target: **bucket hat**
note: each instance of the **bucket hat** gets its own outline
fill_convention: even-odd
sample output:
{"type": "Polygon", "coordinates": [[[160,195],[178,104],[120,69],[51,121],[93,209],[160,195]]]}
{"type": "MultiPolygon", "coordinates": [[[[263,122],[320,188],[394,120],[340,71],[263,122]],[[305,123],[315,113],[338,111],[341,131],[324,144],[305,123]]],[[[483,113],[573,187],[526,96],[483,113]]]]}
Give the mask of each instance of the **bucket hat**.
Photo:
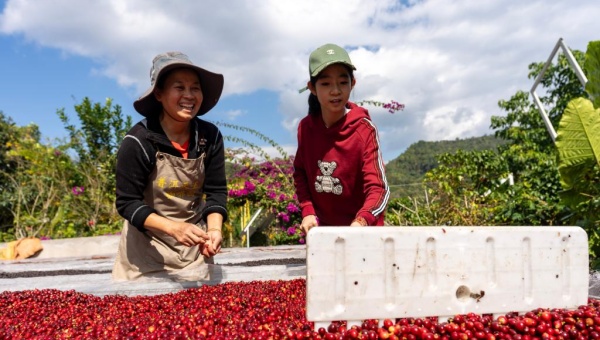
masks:
{"type": "Polygon", "coordinates": [[[153,60],[150,72],[150,87],[134,102],[133,106],[137,112],[146,117],[161,112],[162,105],[155,97],[153,93],[158,79],[166,72],[173,69],[182,67],[191,69],[197,72],[203,94],[203,100],[198,112],[197,116],[203,115],[216,105],[221,95],[223,89],[224,81],[223,75],[211,72],[198,66],[194,65],[187,55],[180,52],[168,52],[157,55],[153,60]]]}
{"type": "MultiPolygon", "coordinates": [[[[309,61],[309,73],[310,77],[315,77],[328,66],[333,64],[340,63],[347,65],[353,70],[357,68],[353,65],[349,56],[345,49],[335,44],[328,43],[319,47],[310,54],[309,61]]],[[[308,89],[308,87],[304,87],[298,90],[301,93],[308,89]]]]}

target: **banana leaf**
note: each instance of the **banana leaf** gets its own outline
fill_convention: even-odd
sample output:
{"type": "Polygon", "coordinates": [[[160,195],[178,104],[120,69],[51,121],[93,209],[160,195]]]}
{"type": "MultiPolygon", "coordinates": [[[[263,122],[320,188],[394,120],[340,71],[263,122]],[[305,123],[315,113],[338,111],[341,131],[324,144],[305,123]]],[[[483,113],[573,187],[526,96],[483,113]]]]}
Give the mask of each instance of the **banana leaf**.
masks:
{"type": "Polygon", "coordinates": [[[600,156],[600,111],[595,109],[591,101],[584,98],[577,98],[570,101],[565,110],[561,118],[557,132],[556,145],[558,149],[559,157],[559,162],[558,169],[561,176],[561,184],[565,190],[569,190],[590,172],[595,164],[599,164],[600,156]]]}
{"type": "Polygon", "coordinates": [[[590,41],[588,45],[586,53],[585,61],[583,69],[585,74],[588,79],[585,89],[591,99],[593,103],[595,108],[600,108],[600,41],[590,41]]]}

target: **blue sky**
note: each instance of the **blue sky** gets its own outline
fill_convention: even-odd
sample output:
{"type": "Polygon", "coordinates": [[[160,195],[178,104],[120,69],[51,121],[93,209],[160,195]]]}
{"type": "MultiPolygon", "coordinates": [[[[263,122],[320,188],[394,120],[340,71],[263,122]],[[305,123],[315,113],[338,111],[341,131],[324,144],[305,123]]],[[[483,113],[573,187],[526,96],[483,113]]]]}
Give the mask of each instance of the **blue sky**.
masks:
{"type": "MultiPolygon", "coordinates": [[[[598,39],[597,2],[589,0],[557,1],[547,0],[424,1],[364,0],[301,1],[279,0],[253,1],[249,0],[178,2],[155,0],[124,0],[106,1],[84,0],[0,0],[0,110],[19,125],[38,124],[46,140],[63,137],[67,134],[55,111],[62,108],[76,121],[73,106],[86,97],[101,103],[109,97],[136,121],[142,117],[133,110],[132,103],[149,85],[148,73],[154,54],[170,50],[184,51],[196,64],[225,75],[225,88],[220,103],[204,118],[249,127],[267,135],[291,153],[296,149],[296,124],[306,113],[307,92],[299,95],[297,90],[306,84],[308,55],[315,47],[331,42],[347,47],[357,70],[357,84],[350,100],[398,101],[406,105],[406,109],[393,115],[380,108],[368,107],[379,132],[384,159],[388,161],[398,156],[411,144],[423,140],[431,141],[489,135],[490,116],[504,114],[496,107],[499,100],[508,99],[518,90],[530,90],[533,81],[527,78],[528,63],[545,60],[560,37],[572,48],[584,51],[589,41],[598,39]]],[[[238,134],[225,129],[224,134],[238,134]]]]}

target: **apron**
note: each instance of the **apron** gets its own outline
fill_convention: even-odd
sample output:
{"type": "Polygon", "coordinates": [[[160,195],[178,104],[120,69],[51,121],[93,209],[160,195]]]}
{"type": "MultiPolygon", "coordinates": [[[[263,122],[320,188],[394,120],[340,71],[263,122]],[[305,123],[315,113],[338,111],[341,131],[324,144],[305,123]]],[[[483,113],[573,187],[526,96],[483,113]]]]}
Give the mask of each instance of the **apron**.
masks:
{"type": "MultiPolygon", "coordinates": [[[[174,238],[162,232],[147,230],[143,232],[125,221],[112,274],[114,280],[133,280],[144,277],[168,278],[177,281],[193,281],[209,279],[207,262],[212,263],[212,258],[204,258],[199,245],[188,247],[181,244],[174,238]]],[[[202,189],[205,176],[204,160],[207,155],[204,151],[198,159],[185,159],[157,151],[155,169],[150,175],[148,185],[144,192],[144,202],[156,210],[157,214],[175,221],[183,221],[194,224],[206,231],[206,225],[201,220],[201,212],[203,204],[202,189]]]]}

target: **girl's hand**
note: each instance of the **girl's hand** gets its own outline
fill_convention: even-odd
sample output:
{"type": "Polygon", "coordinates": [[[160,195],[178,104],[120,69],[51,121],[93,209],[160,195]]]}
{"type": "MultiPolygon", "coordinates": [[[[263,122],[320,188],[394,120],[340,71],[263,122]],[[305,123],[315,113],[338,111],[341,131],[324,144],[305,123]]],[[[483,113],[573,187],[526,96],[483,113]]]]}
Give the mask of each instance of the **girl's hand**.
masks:
{"type": "Polygon", "coordinates": [[[300,226],[300,227],[305,234],[308,234],[308,231],[312,228],[318,226],[318,220],[316,215],[308,215],[303,218],[301,225],[300,226]]]}
{"type": "Polygon", "coordinates": [[[360,227],[367,226],[368,224],[366,220],[362,217],[359,216],[352,221],[350,226],[353,227],[360,227]]]}

